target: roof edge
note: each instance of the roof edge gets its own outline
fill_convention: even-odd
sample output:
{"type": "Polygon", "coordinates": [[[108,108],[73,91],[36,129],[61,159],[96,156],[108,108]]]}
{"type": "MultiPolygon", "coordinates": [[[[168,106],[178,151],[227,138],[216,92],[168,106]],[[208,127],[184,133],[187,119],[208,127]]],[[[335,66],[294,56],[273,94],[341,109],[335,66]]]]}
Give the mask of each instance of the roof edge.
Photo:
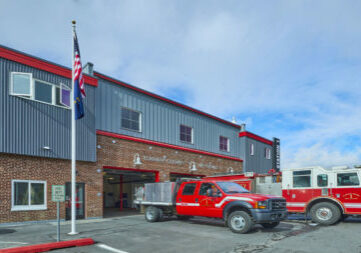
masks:
{"type": "Polygon", "coordinates": [[[261,142],[265,144],[272,145],[273,147],[273,141],[272,141],[260,136],[247,131],[244,131],[239,133],[239,137],[247,137],[261,142]]]}
{"type": "Polygon", "coordinates": [[[108,76],[95,71],[94,70],[94,75],[100,78],[119,85],[133,90],[152,97],[174,105],[182,108],[202,115],[215,120],[234,127],[239,129],[241,127],[238,125],[228,121],[212,115],[196,109],[178,102],[172,100],[156,94],[137,87],[132,85],[108,76]]]}

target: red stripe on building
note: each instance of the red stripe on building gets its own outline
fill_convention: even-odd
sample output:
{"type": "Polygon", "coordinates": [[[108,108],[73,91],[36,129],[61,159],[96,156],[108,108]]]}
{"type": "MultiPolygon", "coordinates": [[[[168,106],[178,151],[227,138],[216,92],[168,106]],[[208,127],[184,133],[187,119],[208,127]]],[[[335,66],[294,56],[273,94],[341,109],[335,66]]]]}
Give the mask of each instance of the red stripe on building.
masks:
{"type": "MultiPolygon", "coordinates": [[[[0,46],[0,58],[2,58],[23,64],[32,67],[45,71],[61,76],[71,79],[72,79],[72,70],[58,65],[53,64],[44,60],[39,59],[10,49],[6,48],[0,46]]],[[[88,76],[84,75],[84,80],[87,85],[98,87],[98,80],[95,78],[88,76]]]]}
{"type": "Polygon", "coordinates": [[[119,85],[133,90],[141,93],[155,98],[166,102],[182,108],[202,115],[207,117],[221,122],[237,128],[240,128],[240,126],[231,122],[222,119],[217,117],[201,111],[185,105],[166,98],[153,93],[147,91],[128,84],[118,80],[112,78],[101,74],[97,72],[94,72],[94,75],[100,78],[119,85]]]}
{"type": "Polygon", "coordinates": [[[241,132],[239,133],[239,137],[246,137],[251,138],[253,139],[269,145],[273,145],[273,142],[260,136],[254,134],[250,132],[248,132],[244,131],[246,132],[241,132]]]}
{"type": "Polygon", "coordinates": [[[99,130],[97,130],[95,134],[126,140],[138,142],[162,147],[175,149],[199,154],[211,156],[226,159],[242,162],[244,160],[234,157],[226,156],[209,152],[193,149],[174,145],[170,144],[153,141],[135,137],[133,137],[125,135],[113,133],[99,130]]]}

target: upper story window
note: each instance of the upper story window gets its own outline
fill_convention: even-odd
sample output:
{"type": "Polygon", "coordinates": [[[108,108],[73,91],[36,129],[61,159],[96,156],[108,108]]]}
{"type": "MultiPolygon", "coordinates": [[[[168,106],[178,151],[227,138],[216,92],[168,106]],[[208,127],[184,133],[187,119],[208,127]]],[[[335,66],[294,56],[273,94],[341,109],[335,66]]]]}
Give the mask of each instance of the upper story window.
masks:
{"type": "Polygon", "coordinates": [[[254,155],[255,153],[254,144],[252,143],[250,143],[250,155],[254,155]]]}
{"type": "Polygon", "coordinates": [[[219,149],[222,151],[230,152],[228,151],[230,151],[229,138],[228,138],[221,136],[220,135],[219,142],[219,149]]]}
{"type": "Polygon", "coordinates": [[[12,72],[11,75],[10,94],[15,96],[19,96],[25,98],[49,104],[54,105],[65,107],[70,107],[70,95],[71,93],[70,88],[64,85],[59,86],[54,84],[39,80],[33,78],[32,73],[26,73],[12,72]]]}
{"type": "Polygon", "coordinates": [[[46,181],[18,180],[12,180],[12,209],[10,209],[14,211],[21,210],[42,210],[46,209],[46,181]]]}
{"type": "Polygon", "coordinates": [[[266,159],[271,159],[271,149],[269,148],[265,148],[264,151],[265,153],[264,154],[266,159]]]}
{"type": "Polygon", "coordinates": [[[191,127],[183,125],[180,125],[180,140],[185,142],[192,143],[193,143],[193,129],[191,127]]]}
{"type": "Polygon", "coordinates": [[[127,108],[122,107],[121,112],[121,127],[126,129],[136,131],[141,132],[141,113],[127,108]]]}
{"type": "Polygon", "coordinates": [[[338,173],[337,176],[337,185],[340,186],[357,186],[360,184],[358,176],[356,172],[354,173],[338,173]]]}
{"type": "Polygon", "coordinates": [[[293,187],[297,188],[306,187],[311,187],[311,170],[306,170],[302,171],[294,171],[293,174],[293,187]]]}

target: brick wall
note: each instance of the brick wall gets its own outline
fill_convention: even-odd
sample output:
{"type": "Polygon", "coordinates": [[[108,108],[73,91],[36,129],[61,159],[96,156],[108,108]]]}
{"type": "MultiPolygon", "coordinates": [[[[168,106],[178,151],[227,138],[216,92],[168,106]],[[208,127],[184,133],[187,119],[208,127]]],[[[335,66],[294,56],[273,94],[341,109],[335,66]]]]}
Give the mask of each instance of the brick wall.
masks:
{"type": "Polygon", "coordinates": [[[101,168],[104,166],[108,166],[128,168],[134,168],[148,170],[156,170],[160,171],[160,181],[168,181],[170,172],[174,172],[190,174],[189,163],[194,161],[198,170],[194,174],[212,175],[215,173],[226,173],[231,166],[235,172],[242,172],[242,162],[233,160],[206,155],[202,155],[191,152],[178,150],[147,144],[104,136],[97,135],[97,145],[101,148],[97,148],[97,168],[101,168]],[[133,162],[135,154],[139,154],[142,164],[135,166],[133,162]]]}
{"type": "MultiPolygon", "coordinates": [[[[7,154],[0,154],[0,223],[36,220],[49,220],[56,219],[56,203],[51,201],[51,185],[65,185],[66,182],[70,182],[71,176],[71,165],[69,160],[54,159],[7,154]],[[31,211],[11,211],[11,179],[26,180],[37,180],[46,181],[47,185],[47,210],[31,211]]],[[[98,192],[102,193],[102,174],[96,172],[96,168],[95,163],[87,162],[77,162],[77,168],[78,172],[77,181],[85,183],[85,213],[86,217],[97,217],[102,216],[102,196],[97,196],[98,192]]],[[[65,203],[61,203],[60,207],[61,213],[61,218],[65,218],[65,203]]]]}

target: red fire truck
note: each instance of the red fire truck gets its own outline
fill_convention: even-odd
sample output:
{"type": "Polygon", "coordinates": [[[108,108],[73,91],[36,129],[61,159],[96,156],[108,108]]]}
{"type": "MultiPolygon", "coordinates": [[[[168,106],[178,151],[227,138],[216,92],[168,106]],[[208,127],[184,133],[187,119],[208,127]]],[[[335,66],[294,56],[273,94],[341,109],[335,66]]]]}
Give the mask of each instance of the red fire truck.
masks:
{"type": "Polygon", "coordinates": [[[287,200],[287,208],[289,213],[300,213],[309,214],[314,222],[326,225],[330,225],[350,215],[361,215],[361,188],[360,184],[361,178],[361,169],[357,168],[349,168],[345,166],[335,167],[331,169],[325,169],[319,166],[302,168],[282,170],[282,173],[276,173],[264,175],[259,175],[252,173],[237,175],[229,175],[209,177],[218,180],[227,180],[236,182],[250,190],[257,193],[281,195],[287,200]]]}
{"type": "Polygon", "coordinates": [[[278,225],[280,221],[286,219],[287,215],[285,198],[268,195],[254,194],[234,182],[228,182],[210,179],[195,180],[193,179],[175,182],[153,183],[145,184],[144,193],[143,197],[134,202],[138,204],[145,210],[145,219],[150,222],[158,221],[165,215],[169,216],[176,215],[181,219],[187,219],[193,216],[199,216],[223,219],[228,227],[235,233],[245,233],[249,231],[256,222],[266,228],[272,228],[278,225]]]}

